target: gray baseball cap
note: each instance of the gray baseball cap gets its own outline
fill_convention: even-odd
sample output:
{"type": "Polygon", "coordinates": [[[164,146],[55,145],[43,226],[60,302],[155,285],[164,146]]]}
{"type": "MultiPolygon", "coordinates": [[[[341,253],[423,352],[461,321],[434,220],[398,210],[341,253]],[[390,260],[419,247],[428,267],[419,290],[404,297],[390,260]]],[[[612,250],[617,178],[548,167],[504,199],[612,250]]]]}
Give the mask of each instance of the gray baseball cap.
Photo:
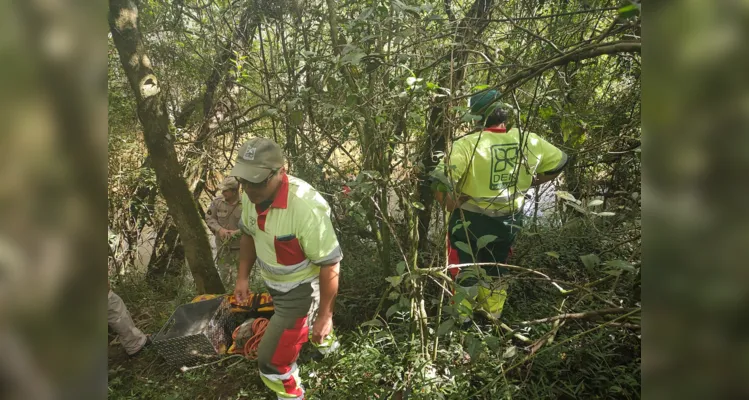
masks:
{"type": "Polygon", "coordinates": [[[267,179],[271,172],[282,167],[284,163],[284,158],[280,146],[271,140],[263,138],[257,137],[246,141],[239,149],[231,175],[238,177],[253,183],[259,183],[267,179]]]}

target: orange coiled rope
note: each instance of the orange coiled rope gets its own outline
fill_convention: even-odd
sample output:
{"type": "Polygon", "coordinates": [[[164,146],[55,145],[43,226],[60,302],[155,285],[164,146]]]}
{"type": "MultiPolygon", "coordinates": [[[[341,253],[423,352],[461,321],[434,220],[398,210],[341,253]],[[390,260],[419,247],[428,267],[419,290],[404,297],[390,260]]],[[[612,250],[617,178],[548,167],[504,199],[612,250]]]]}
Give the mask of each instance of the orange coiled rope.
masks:
{"type": "Polygon", "coordinates": [[[244,345],[242,354],[248,359],[253,360],[257,358],[257,352],[259,344],[268,326],[269,320],[265,318],[258,318],[253,321],[252,326],[252,330],[254,335],[247,340],[244,345]]]}

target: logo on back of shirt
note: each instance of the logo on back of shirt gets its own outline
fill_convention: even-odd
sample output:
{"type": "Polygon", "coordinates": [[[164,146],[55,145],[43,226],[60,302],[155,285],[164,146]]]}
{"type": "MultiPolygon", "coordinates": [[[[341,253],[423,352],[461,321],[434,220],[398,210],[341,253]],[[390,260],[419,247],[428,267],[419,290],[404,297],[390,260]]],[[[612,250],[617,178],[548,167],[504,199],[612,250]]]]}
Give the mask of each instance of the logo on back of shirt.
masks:
{"type": "Polygon", "coordinates": [[[517,174],[515,170],[518,162],[519,147],[519,143],[509,143],[507,144],[499,144],[491,146],[492,163],[490,177],[490,190],[500,190],[509,187],[515,186],[517,182],[517,174]]]}

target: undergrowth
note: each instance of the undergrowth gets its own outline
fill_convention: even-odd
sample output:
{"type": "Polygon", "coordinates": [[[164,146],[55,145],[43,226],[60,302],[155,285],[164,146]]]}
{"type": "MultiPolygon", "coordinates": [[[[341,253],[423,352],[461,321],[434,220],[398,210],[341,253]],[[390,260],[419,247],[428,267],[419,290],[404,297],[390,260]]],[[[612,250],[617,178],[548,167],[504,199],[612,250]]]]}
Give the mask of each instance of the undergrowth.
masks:
{"type": "MultiPolygon", "coordinates": [[[[341,287],[334,319],[342,345],[338,353],[322,359],[311,359],[306,348],[301,357],[301,376],[310,399],[437,399],[640,398],[640,338],[638,329],[601,325],[617,316],[600,319],[566,320],[560,327],[548,322],[519,328],[518,323],[559,314],[606,308],[605,301],[632,307],[631,292],[637,277],[628,270],[614,275],[605,265],[606,260],[639,260],[636,242],[619,244],[627,238],[625,226],[618,237],[605,237],[592,222],[581,221],[558,228],[541,227],[521,235],[517,243],[512,263],[540,271],[559,281],[564,289],[574,291],[565,295],[546,281],[527,274],[514,274],[503,321],[531,340],[529,344],[519,341],[506,331],[486,321],[462,326],[458,323],[439,333],[436,351],[433,338],[437,330],[438,290],[429,290],[429,342],[425,347],[415,332],[407,311],[396,311],[386,318],[385,311],[393,302],[382,296],[392,289],[378,269],[377,257],[373,247],[366,241],[341,239],[346,258],[342,265],[341,287]],[[599,254],[599,269],[591,270],[581,262],[580,255],[599,254]],[[588,292],[568,286],[597,282],[588,292]],[[380,316],[372,322],[377,309],[380,316]]],[[[110,336],[109,395],[114,399],[275,399],[260,380],[254,363],[238,358],[229,358],[217,364],[183,373],[170,367],[151,349],[135,359],[128,359],[110,336]]],[[[156,333],[177,306],[188,302],[195,294],[184,278],[172,278],[156,281],[127,276],[112,287],[127,304],[137,325],[147,332],[156,333]]],[[[441,323],[449,319],[445,311],[441,323]]]]}

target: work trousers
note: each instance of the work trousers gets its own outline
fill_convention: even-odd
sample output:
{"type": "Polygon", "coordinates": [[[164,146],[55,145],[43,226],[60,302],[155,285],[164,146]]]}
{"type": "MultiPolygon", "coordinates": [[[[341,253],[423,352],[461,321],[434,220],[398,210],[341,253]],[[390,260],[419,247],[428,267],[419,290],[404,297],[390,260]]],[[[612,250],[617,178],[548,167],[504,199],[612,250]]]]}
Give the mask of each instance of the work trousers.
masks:
{"type": "MultiPolygon", "coordinates": [[[[523,217],[521,213],[502,217],[490,217],[485,215],[464,210],[455,210],[451,215],[448,224],[449,264],[468,263],[476,262],[481,263],[494,262],[505,263],[510,255],[512,245],[522,225],[523,217]],[[487,235],[493,235],[495,239],[485,244],[482,248],[478,249],[478,239],[487,235]],[[456,243],[470,244],[472,254],[458,247],[456,243]]],[[[496,266],[483,267],[489,277],[498,277],[504,273],[507,269],[496,266]]],[[[454,278],[458,272],[457,268],[450,271],[454,278]]],[[[475,280],[465,283],[471,285],[475,284],[475,280]]],[[[468,246],[463,246],[466,250],[468,246]]]]}
{"type": "MultiPolygon", "coordinates": [[[[269,290],[274,302],[275,313],[271,318],[258,348],[258,364],[261,377],[266,386],[275,392],[279,399],[304,399],[304,390],[299,376],[297,359],[304,343],[308,341],[319,304],[320,295],[318,280],[302,285],[285,293],[269,290]]],[[[321,344],[312,344],[323,354],[333,351],[339,346],[332,332],[321,344]]]]}
{"type": "MultiPolygon", "coordinates": [[[[448,225],[448,263],[452,265],[456,264],[477,263],[489,263],[493,262],[506,263],[511,251],[511,247],[522,225],[523,213],[500,217],[492,217],[477,213],[464,210],[455,210],[450,217],[448,225]],[[482,248],[478,247],[479,239],[487,235],[491,235],[495,238],[490,241],[482,241],[482,248]]],[[[478,305],[494,317],[498,319],[502,312],[507,296],[508,283],[500,278],[507,270],[499,266],[481,266],[487,276],[487,280],[477,276],[475,267],[467,267],[460,269],[450,269],[451,276],[464,291],[467,299],[460,303],[468,307],[469,299],[477,300],[478,305]]]]}
{"type": "Polygon", "coordinates": [[[147,337],[143,332],[136,327],[122,299],[116,294],[110,290],[108,294],[108,325],[119,335],[119,339],[127,354],[131,355],[139,351],[145,345],[147,337]]]}

